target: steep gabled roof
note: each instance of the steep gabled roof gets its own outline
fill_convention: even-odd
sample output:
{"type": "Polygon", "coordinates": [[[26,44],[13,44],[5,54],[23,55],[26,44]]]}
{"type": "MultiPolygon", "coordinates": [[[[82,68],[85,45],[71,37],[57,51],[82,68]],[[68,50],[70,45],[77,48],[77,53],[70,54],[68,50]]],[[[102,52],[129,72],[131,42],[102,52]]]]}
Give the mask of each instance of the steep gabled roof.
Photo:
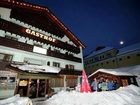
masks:
{"type": "Polygon", "coordinates": [[[80,47],[85,48],[85,45],[71,32],[58,18],[46,7],[41,6],[32,4],[30,3],[24,2],[20,0],[0,0],[0,6],[3,6],[8,8],[13,7],[19,7],[23,8],[27,9],[25,8],[32,9],[34,11],[39,12],[43,12],[45,16],[46,14],[50,19],[52,21],[60,28],[65,32],[65,36],[66,34],[68,38],[78,46],[82,46],[80,47]]]}

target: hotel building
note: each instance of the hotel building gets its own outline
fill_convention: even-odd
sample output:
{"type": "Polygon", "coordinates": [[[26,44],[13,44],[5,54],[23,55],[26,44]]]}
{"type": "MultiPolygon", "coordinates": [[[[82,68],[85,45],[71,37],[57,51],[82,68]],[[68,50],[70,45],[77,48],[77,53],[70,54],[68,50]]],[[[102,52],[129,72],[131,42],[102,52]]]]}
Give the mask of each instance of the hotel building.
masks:
{"type": "Polygon", "coordinates": [[[82,51],[85,47],[80,41],[48,8],[42,6],[36,5],[18,0],[0,0],[0,98],[5,98],[11,96],[15,94],[20,94],[21,96],[38,97],[43,97],[50,92],[50,87],[54,89],[54,91],[58,91],[62,89],[65,89],[69,87],[75,87],[77,83],[78,77],[80,76],[83,69],[83,56],[82,51]],[[36,88],[36,92],[32,92],[32,87],[36,88]]]}

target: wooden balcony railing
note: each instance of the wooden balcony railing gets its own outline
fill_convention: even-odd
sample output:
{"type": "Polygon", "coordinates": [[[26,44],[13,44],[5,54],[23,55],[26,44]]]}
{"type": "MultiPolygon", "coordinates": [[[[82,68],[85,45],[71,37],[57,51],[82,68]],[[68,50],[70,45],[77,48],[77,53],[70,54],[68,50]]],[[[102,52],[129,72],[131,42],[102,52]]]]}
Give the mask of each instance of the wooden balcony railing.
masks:
{"type": "MultiPolygon", "coordinates": [[[[30,45],[25,43],[19,42],[15,40],[8,39],[4,37],[0,37],[0,45],[8,47],[17,49],[26,51],[31,52],[33,52],[33,45],[30,45]]],[[[51,56],[54,57],[68,60],[78,62],[82,63],[80,62],[82,62],[81,58],[78,58],[71,55],[72,56],[64,54],[49,50],[48,49],[47,56],[51,56]]]]}
{"type": "Polygon", "coordinates": [[[31,45],[20,42],[13,40],[2,37],[0,37],[0,45],[2,45],[8,47],[14,48],[26,51],[31,52],[33,51],[33,46],[31,45]]]}
{"type": "Polygon", "coordinates": [[[48,50],[47,53],[48,56],[56,57],[59,58],[73,61],[81,63],[82,62],[81,58],[75,57],[71,55],[68,55],[64,54],[54,51],[48,50]]]}
{"type": "Polygon", "coordinates": [[[67,43],[63,42],[59,40],[57,40],[54,42],[48,40],[46,41],[45,39],[37,37],[33,35],[31,35],[25,32],[26,28],[11,22],[5,20],[0,18],[0,29],[5,30],[3,31],[7,31],[11,33],[17,34],[24,37],[28,37],[30,39],[35,40],[41,42],[45,44],[50,44],[52,46],[66,50],[68,50],[69,51],[77,54],[80,53],[80,48],[74,46],[67,43]]]}

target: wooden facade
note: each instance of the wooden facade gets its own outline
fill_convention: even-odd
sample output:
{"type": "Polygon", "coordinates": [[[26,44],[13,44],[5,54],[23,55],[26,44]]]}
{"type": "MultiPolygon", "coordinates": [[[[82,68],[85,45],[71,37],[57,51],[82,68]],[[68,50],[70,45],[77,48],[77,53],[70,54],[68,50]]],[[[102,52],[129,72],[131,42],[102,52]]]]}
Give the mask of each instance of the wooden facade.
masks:
{"type": "Polygon", "coordinates": [[[106,80],[107,80],[118,81],[116,82],[120,85],[118,86],[126,86],[132,84],[136,85],[137,87],[138,85],[136,80],[136,76],[132,75],[117,75],[113,74],[100,71],[97,71],[97,72],[90,76],[89,79],[90,81],[94,80],[95,77],[97,80],[103,79],[102,78],[106,80]]]}

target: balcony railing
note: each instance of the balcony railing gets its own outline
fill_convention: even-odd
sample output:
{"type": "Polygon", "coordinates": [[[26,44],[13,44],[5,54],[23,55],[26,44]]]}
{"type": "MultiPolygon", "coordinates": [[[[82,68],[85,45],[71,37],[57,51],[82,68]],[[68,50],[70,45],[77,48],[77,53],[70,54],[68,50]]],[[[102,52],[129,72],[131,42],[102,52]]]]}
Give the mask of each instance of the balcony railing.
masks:
{"type": "Polygon", "coordinates": [[[8,47],[14,48],[26,51],[31,52],[33,51],[33,46],[31,45],[20,42],[13,40],[2,37],[0,37],[0,45],[2,45],[8,47]]]}
{"type": "MultiPolygon", "coordinates": [[[[17,49],[26,51],[31,52],[33,52],[33,45],[30,45],[25,43],[19,42],[15,40],[8,39],[3,37],[0,37],[0,45],[8,47],[17,49]]],[[[51,56],[54,57],[68,60],[78,62],[82,63],[80,62],[82,62],[81,58],[78,58],[71,55],[68,55],[60,53],[54,51],[48,50],[47,55],[47,56],[51,56]]]]}
{"type": "Polygon", "coordinates": [[[8,31],[8,32],[16,34],[24,37],[28,37],[30,39],[35,40],[41,42],[45,44],[50,44],[52,46],[66,50],[68,50],[69,51],[77,54],[80,53],[80,48],[74,46],[67,43],[63,42],[59,40],[57,40],[54,42],[48,40],[46,41],[45,39],[34,36],[35,35],[30,35],[30,34],[26,32],[26,28],[11,22],[5,20],[0,18],[0,29],[4,30],[5,32],[8,31]]]}
{"type": "Polygon", "coordinates": [[[62,53],[54,51],[48,50],[47,53],[48,56],[56,57],[59,58],[73,61],[81,63],[82,62],[81,58],[75,57],[71,55],[62,54],[62,53]]]}

